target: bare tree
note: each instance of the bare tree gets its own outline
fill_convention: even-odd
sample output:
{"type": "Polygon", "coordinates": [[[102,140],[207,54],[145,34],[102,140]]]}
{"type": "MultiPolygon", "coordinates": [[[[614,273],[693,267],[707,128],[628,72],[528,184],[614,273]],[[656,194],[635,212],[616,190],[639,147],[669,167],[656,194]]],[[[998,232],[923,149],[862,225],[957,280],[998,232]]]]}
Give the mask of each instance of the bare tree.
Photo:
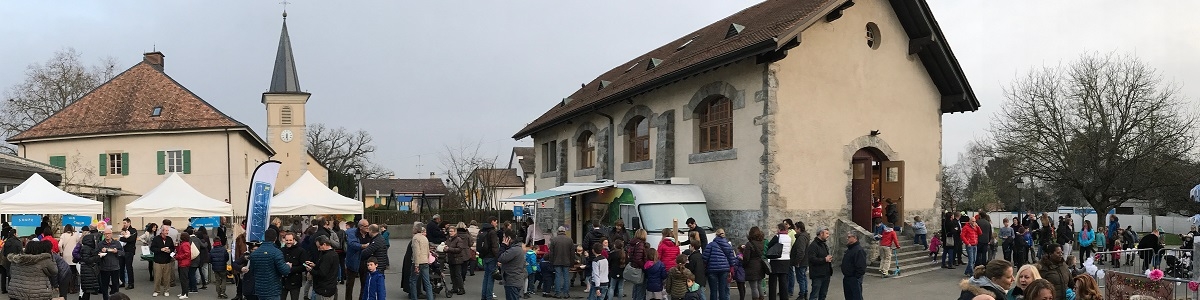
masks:
{"type": "Polygon", "coordinates": [[[389,171],[371,161],[370,157],[376,150],[372,136],[363,129],[353,133],[343,127],[331,128],[321,123],[316,123],[308,126],[306,130],[307,150],[320,162],[327,167],[330,171],[345,175],[353,175],[357,171],[361,172],[362,178],[377,178],[388,175],[389,171]]]}
{"type": "Polygon", "coordinates": [[[64,191],[71,193],[80,195],[91,194],[99,194],[99,189],[104,183],[104,177],[98,175],[99,168],[103,167],[96,164],[93,156],[86,159],[78,150],[73,153],[66,156],[66,164],[64,168],[60,185],[64,191]]]}
{"type": "Polygon", "coordinates": [[[492,208],[491,203],[495,195],[494,190],[489,192],[487,186],[487,182],[496,182],[490,178],[481,178],[475,175],[478,170],[495,168],[498,158],[494,156],[489,157],[481,152],[482,142],[463,142],[458,146],[445,145],[445,153],[440,154],[440,159],[445,170],[446,177],[451,193],[455,194],[453,198],[462,202],[457,204],[460,207],[476,209],[492,208]]]}
{"type": "MultiPolygon", "coordinates": [[[[97,65],[85,66],[81,59],[81,54],[71,47],[55,52],[52,58],[43,63],[33,63],[26,67],[26,77],[24,81],[9,88],[5,95],[6,100],[0,104],[0,132],[6,137],[10,137],[28,129],[79,99],[114,76],[117,63],[115,58],[109,57],[104,59],[97,65]]],[[[16,154],[15,147],[4,142],[0,152],[16,154]]]]}
{"type": "Polygon", "coordinates": [[[1107,212],[1128,200],[1150,196],[1158,189],[1168,187],[1171,183],[1156,180],[1161,173],[1174,167],[1195,146],[1196,117],[1188,111],[1177,87],[1164,81],[1155,69],[1135,57],[1124,55],[1100,55],[1088,54],[1067,65],[1032,71],[1005,89],[1006,101],[1002,112],[993,123],[994,148],[998,155],[1016,158],[1015,170],[1017,174],[1029,176],[1053,186],[1059,186],[1072,190],[1095,209],[1099,215],[1098,228],[1104,226],[1107,212]]]}

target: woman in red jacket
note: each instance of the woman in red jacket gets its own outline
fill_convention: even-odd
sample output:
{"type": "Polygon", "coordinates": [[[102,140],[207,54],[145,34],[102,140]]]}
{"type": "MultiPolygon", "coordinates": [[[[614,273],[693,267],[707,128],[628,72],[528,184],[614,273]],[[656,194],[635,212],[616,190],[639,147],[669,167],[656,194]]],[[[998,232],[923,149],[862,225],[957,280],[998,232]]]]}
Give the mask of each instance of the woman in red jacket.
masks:
{"type": "Polygon", "coordinates": [[[187,232],[180,232],[180,240],[174,258],[176,259],[178,267],[178,283],[181,288],[179,299],[187,299],[190,285],[193,281],[190,270],[192,259],[190,236],[187,232]]]}
{"type": "Polygon", "coordinates": [[[967,261],[964,275],[973,276],[974,274],[973,270],[976,264],[975,260],[978,243],[978,238],[981,231],[980,227],[976,223],[974,219],[970,219],[962,229],[960,235],[967,257],[967,261]]]}
{"type": "Polygon", "coordinates": [[[657,248],[657,253],[659,258],[668,271],[676,265],[676,257],[680,254],[680,250],[674,239],[674,233],[672,229],[668,228],[663,230],[662,237],[657,248]]]}

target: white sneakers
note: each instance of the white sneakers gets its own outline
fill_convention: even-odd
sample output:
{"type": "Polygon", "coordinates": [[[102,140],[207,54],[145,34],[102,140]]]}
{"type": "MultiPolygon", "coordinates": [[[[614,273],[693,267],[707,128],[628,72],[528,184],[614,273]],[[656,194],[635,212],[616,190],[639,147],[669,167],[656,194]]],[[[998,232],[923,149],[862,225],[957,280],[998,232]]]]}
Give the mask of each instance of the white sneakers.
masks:
{"type": "Polygon", "coordinates": [[[185,293],[184,295],[181,295],[177,298],[182,299],[188,299],[188,297],[185,293]]]}
{"type": "Polygon", "coordinates": [[[158,297],[159,295],[160,294],[156,292],[152,294],[152,297],[158,297]]]}

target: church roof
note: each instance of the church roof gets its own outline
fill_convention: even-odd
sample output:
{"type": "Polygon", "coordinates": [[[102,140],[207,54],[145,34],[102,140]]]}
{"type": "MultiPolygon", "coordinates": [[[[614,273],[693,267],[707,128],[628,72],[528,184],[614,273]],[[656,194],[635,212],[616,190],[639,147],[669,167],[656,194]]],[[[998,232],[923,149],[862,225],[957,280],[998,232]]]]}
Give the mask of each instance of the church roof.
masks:
{"type": "Polygon", "coordinates": [[[303,93],[299,86],[298,77],[286,23],[286,13],[285,11],[283,25],[270,86],[268,93],[303,93]]]}
{"type": "MultiPolygon", "coordinates": [[[[524,138],[536,132],[611,104],[626,100],[656,88],[741,59],[758,57],[764,59],[777,58],[800,43],[800,32],[816,22],[835,19],[841,16],[841,10],[851,7],[854,1],[840,0],[767,0],[697,30],[637,57],[602,74],[554,106],[515,134],[514,139],[524,138]]],[[[944,38],[925,0],[888,0],[911,41],[910,52],[919,58],[942,95],[942,113],[976,111],[979,103],[944,38]]]]}

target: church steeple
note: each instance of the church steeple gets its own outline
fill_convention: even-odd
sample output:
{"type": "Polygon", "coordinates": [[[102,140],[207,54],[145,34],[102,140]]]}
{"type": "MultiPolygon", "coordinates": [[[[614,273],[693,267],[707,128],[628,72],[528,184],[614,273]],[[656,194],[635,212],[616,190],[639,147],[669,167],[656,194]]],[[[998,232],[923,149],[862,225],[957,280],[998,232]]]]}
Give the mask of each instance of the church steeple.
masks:
{"type": "Polygon", "coordinates": [[[270,88],[268,93],[303,93],[299,86],[298,78],[286,23],[287,14],[285,10],[283,14],[283,22],[282,31],[277,52],[270,88]]]}

